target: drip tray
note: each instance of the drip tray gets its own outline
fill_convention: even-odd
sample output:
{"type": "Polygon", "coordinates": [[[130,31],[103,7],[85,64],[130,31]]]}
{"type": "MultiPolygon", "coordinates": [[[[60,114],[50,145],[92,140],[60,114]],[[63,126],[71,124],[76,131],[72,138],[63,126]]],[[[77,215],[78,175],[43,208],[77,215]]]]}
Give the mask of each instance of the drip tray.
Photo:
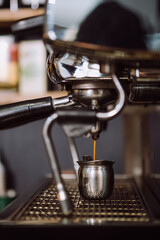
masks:
{"type": "Polygon", "coordinates": [[[57,193],[54,181],[50,181],[48,185],[43,188],[33,196],[31,198],[26,205],[19,210],[11,219],[17,222],[34,224],[34,222],[47,223],[73,223],[77,224],[82,223],[92,224],[96,223],[100,224],[110,222],[117,222],[140,223],[146,223],[151,221],[149,212],[141,196],[134,180],[132,179],[121,179],[117,178],[119,179],[115,179],[114,190],[112,195],[109,199],[103,200],[84,200],[80,195],[78,189],[77,184],[75,179],[64,179],[64,181],[73,205],[73,215],[69,218],[64,218],[61,212],[59,203],[57,199],[57,193]]]}

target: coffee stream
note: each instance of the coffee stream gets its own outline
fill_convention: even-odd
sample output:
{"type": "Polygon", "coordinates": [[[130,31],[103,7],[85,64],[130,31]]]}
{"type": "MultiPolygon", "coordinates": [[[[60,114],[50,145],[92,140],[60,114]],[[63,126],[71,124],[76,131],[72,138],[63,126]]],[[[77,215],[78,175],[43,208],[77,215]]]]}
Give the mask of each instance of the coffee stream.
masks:
{"type": "Polygon", "coordinates": [[[93,155],[93,159],[95,162],[96,156],[96,140],[94,140],[93,155]]]}

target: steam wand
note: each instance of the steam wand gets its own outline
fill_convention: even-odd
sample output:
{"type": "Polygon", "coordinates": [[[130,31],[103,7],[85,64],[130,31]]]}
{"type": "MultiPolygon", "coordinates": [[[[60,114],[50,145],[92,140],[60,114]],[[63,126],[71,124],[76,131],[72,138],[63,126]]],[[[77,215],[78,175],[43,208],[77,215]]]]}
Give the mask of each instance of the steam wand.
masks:
{"type": "Polygon", "coordinates": [[[58,160],[57,156],[53,143],[53,141],[51,141],[51,128],[53,124],[57,119],[59,114],[55,113],[54,114],[47,118],[47,119],[43,128],[43,136],[46,149],[48,154],[51,170],[56,182],[57,189],[58,193],[58,196],[57,197],[60,202],[61,207],[63,214],[68,216],[69,215],[72,213],[72,206],[67,192],[65,189],[63,181],[61,176],[60,169],[58,164],[58,160]]]}

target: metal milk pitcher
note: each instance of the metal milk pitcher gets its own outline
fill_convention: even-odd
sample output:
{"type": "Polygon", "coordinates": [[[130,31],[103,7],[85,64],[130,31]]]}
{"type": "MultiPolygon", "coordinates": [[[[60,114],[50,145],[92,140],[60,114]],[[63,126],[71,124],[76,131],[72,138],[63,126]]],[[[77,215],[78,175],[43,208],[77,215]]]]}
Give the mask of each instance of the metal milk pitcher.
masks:
{"type": "Polygon", "coordinates": [[[78,172],[78,185],[80,193],[85,199],[105,199],[111,196],[113,189],[114,184],[114,180],[113,161],[101,160],[94,160],[89,156],[84,156],[82,161],[78,161],[79,167],[80,165],[78,172]]]}

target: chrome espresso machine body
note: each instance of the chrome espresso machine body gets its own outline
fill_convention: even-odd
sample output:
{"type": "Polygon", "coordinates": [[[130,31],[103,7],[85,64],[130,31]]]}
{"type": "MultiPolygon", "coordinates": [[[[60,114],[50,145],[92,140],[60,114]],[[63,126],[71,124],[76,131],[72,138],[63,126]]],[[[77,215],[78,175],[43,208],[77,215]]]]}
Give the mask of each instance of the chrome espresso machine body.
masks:
{"type": "Polygon", "coordinates": [[[107,237],[112,240],[120,236],[126,239],[140,239],[144,237],[152,237],[159,240],[160,216],[160,192],[159,188],[160,180],[159,175],[152,175],[149,156],[148,123],[148,115],[151,110],[158,110],[160,99],[160,52],[146,50],[145,46],[144,33],[135,15],[115,2],[110,3],[97,1],[77,1],[73,7],[77,15],[69,16],[67,21],[63,13],[67,10],[68,2],[60,0],[48,0],[46,6],[46,10],[43,39],[49,54],[47,62],[47,72],[52,81],[60,85],[62,90],[67,91],[68,95],[64,97],[55,99],[48,98],[28,101],[20,103],[1,106],[0,111],[1,115],[0,128],[3,129],[48,116],[43,128],[43,137],[51,168],[52,177],[47,177],[36,187],[17,199],[1,213],[0,228],[3,235],[9,238],[27,238],[31,236],[40,238],[53,237],[60,239],[66,237],[72,239],[107,237]],[[123,110],[126,135],[125,168],[124,175],[115,175],[113,194],[108,199],[85,199],[80,195],[77,180],[77,162],[79,158],[74,141],[74,137],[85,136],[90,136],[95,140],[99,138],[101,131],[106,128],[107,121],[117,116],[123,110]],[[66,132],[76,174],[61,174],[56,152],[51,134],[52,127],[57,121],[66,132]],[[112,12],[118,17],[117,25],[109,23],[112,28],[112,32],[107,25],[110,18],[106,19],[106,31],[104,26],[105,16],[112,12]],[[122,16],[129,16],[134,23],[139,28],[136,36],[133,26],[125,22],[122,16]],[[113,33],[119,29],[123,34],[123,38],[113,33]],[[131,34],[124,35],[130,29],[131,34]]]}

